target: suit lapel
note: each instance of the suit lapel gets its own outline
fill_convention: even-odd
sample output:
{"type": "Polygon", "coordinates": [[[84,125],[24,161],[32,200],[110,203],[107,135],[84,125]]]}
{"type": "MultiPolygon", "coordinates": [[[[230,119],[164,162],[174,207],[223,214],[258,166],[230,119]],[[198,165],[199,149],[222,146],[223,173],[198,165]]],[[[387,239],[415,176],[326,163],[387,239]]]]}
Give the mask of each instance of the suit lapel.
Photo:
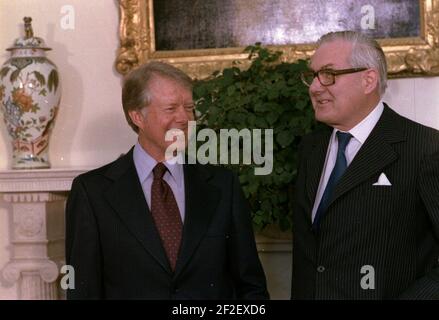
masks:
{"type": "Polygon", "coordinates": [[[334,195],[329,205],[330,205],[344,194],[361,183],[383,170],[387,166],[398,159],[398,155],[393,148],[392,144],[397,142],[404,141],[404,130],[397,114],[385,105],[383,113],[377,124],[349,166],[336,187],[334,191],[334,195]]]}
{"type": "Polygon", "coordinates": [[[204,237],[210,223],[212,215],[215,211],[220,198],[220,191],[215,187],[209,184],[208,181],[210,174],[202,165],[184,165],[185,195],[186,208],[185,209],[185,220],[183,230],[182,244],[176,266],[174,277],[177,277],[194,253],[202,238],[204,237]]]}
{"type": "Polygon", "coordinates": [[[160,239],[143,193],[143,190],[136,171],[133,159],[133,154],[132,150],[112,166],[107,173],[110,178],[114,179],[114,183],[107,191],[105,195],[107,200],[120,217],[130,232],[134,235],[144,248],[167,272],[171,273],[171,269],[160,239]]]}

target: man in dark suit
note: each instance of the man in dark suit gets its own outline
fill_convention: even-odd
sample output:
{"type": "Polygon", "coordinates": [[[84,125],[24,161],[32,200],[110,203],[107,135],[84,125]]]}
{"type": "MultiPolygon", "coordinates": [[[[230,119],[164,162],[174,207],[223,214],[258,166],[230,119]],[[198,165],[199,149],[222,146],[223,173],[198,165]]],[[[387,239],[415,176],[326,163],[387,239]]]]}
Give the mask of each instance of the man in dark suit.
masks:
{"type": "Polygon", "coordinates": [[[138,142],[128,153],[112,163],[79,176],[74,180],[66,210],[66,252],[67,264],[72,265],[75,271],[75,288],[67,291],[68,299],[269,299],[265,278],[257,253],[249,210],[236,175],[229,171],[219,167],[185,164],[174,161],[165,161],[165,152],[173,141],[165,141],[167,131],[177,129],[185,133],[187,145],[188,121],[195,119],[191,79],[181,71],[165,63],[153,62],[134,70],[124,81],[122,100],[126,118],[131,127],[138,133],[138,142]]]}
{"type": "Polygon", "coordinates": [[[330,33],[322,37],[310,62],[310,72],[302,73],[302,80],[308,85],[316,119],[329,127],[305,136],[301,144],[293,222],[293,256],[292,299],[439,299],[439,131],[418,124],[399,115],[382,102],[381,98],[386,88],[386,63],[384,53],[376,41],[358,33],[346,31],[330,33]]]}

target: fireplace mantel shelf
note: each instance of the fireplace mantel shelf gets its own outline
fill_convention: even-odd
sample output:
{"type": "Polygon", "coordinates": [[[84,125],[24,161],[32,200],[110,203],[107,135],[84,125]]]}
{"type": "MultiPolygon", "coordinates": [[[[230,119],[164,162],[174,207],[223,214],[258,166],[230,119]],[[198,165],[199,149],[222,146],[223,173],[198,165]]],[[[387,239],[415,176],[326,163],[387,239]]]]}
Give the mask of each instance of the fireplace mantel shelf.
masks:
{"type": "Polygon", "coordinates": [[[45,169],[23,170],[0,170],[0,193],[21,192],[64,192],[70,190],[73,179],[78,175],[93,168],[56,168],[54,169],[45,169]]]}

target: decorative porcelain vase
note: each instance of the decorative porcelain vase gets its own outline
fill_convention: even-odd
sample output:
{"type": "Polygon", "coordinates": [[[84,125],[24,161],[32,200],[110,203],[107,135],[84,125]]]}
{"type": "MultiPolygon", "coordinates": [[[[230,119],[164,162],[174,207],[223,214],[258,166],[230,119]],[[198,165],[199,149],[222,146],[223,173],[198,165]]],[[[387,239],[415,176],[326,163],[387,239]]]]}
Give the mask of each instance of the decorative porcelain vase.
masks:
{"type": "Polygon", "coordinates": [[[25,37],[16,39],[14,45],[6,50],[11,51],[11,58],[4,63],[0,70],[0,108],[3,113],[7,130],[12,140],[13,152],[12,169],[21,169],[50,168],[50,163],[48,154],[49,138],[58,112],[61,95],[61,90],[58,72],[56,67],[46,56],[45,51],[52,49],[46,47],[43,39],[34,36],[31,24],[31,18],[25,17],[25,37]]]}

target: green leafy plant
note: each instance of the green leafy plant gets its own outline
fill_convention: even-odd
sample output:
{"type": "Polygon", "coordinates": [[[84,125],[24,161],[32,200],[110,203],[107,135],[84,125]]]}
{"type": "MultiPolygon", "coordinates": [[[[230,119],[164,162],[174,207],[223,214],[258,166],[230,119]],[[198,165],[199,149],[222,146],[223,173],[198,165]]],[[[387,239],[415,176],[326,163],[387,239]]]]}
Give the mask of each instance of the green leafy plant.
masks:
{"type": "Polygon", "coordinates": [[[268,175],[254,175],[256,164],[244,165],[227,165],[237,171],[246,197],[250,204],[253,214],[253,222],[256,229],[261,230],[270,225],[278,225],[282,231],[291,230],[291,224],[293,183],[296,176],[297,166],[297,149],[302,136],[311,131],[316,125],[307,87],[300,81],[300,72],[307,69],[307,62],[302,60],[292,63],[281,62],[281,52],[274,52],[258,44],[247,47],[244,51],[249,53],[250,65],[247,69],[241,70],[236,63],[230,68],[215,72],[210,78],[195,82],[194,95],[199,116],[199,123],[203,126],[213,129],[218,133],[220,129],[273,129],[273,171],[268,175]]]}

